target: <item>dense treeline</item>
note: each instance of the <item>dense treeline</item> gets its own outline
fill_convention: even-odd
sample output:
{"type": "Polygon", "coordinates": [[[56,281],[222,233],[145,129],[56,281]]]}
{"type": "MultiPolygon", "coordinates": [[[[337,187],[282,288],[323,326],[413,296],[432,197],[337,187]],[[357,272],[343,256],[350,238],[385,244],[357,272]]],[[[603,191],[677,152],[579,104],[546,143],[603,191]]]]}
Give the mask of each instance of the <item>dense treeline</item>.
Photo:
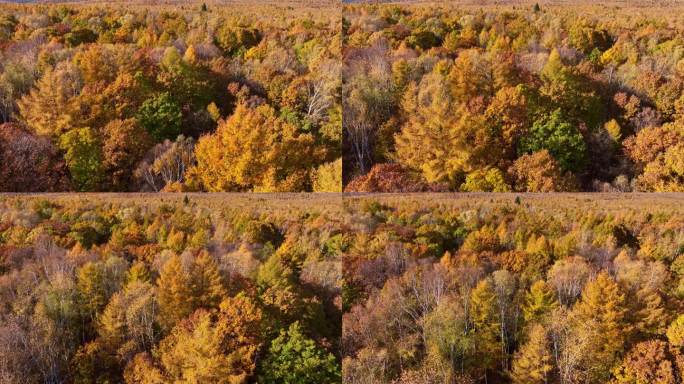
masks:
{"type": "Polygon", "coordinates": [[[409,5],[345,5],[343,9],[343,72],[344,182],[348,191],[410,191],[435,190],[482,191],[684,191],[684,170],[681,166],[684,153],[684,55],[683,26],[676,6],[639,8],[623,2],[616,6],[583,3],[558,5],[457,6],[446,2],[441,6],[409,5]]]}
{"type": "Polygon", "coordinates": [[[332,217],[338,202],[305,203],[310,207],[264,207],[262,202],[247,202],[224,197],[205,202],[186,197],[168,200],[84,199],[69,197],[59,199],[21,198],[0,198],[0,383],[251,383],[340,383],[339,345],[341,329],[340,258],[346,224],[332,217]]]}
{"type": "Polygon", "coordinates": [[[251,6],[190,3],[182,6],[32,5],[28,6],[4,5],[0,9],[0,122],[0,191],[341,191],[341,32],[339,12],[332,8],[314,8],[256,4],[251,6]]]}
{"type": "Polygon", "coordinates": [[[343,374],[346,383],[409,383],[413,384],[472,383],[681,383],[684,378],[684,269],[684,221],[679,200],[660,201],[651,195],[634,201],[564,197],[467,197],[450,201],[433,195],[437,203],[425,203],[426,196],[385,201],[368,198],[359,201],[351,211],[357,228],[347,239],[347,253],[344,259],[343,374]]]}

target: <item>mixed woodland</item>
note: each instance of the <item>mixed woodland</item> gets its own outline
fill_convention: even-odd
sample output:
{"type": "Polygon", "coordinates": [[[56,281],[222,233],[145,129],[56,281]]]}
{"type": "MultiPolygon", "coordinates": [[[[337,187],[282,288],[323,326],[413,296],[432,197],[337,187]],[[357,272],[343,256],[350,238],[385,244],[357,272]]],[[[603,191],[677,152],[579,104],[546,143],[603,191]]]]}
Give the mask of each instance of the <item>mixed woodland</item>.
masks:
{"type": "Polygon", "coordinates": [[[683,191],[684,187],[684,49],[682,13],[676,4],[652,6],[636,2],[609,2],[593,3],[580,1],[558,4],[511,2],[473,4],[465,2],[444,2],[436,5],[410,4],[349,4],[343,6],[343,76],[344,182],[346,191],[517,191],[540,192],[563,191],[683,191]]]}
{"type": "Polygon", "coordinates": [[[185,383],[364,384],[675,384],[684,382],[684,214],[678,194],[529,194],[523,192],[684,192],[684,22],[682,5],[640,7],[637,2],[573,3],[500,2],[495,4],[344,2],[321,0],[284,2],[182,1],[154,2],[133,0],[107,3],[0,4],[0,192],[70,192],[62,194],[0,195],[0,383],[157,384],[185,383]],[[203,194],[221,192],[350,192],[346,194],[203,194]],[[99,191],[177,193],[74,194],[99,191]],[[400,194],[357,195],[353,192],[405,192],[400,194]],[[465,194],[408,192],[475,192],[465,194]]]}
{"type": "Polygon", "coordinates": [[[683,153],[684,89],[684,32],[676,5],[645,9],[629,4],[610,5],[525,3],[475,6],[456,2],[437,5],[409,4],[234,4],[181,2],[171,6],[106,4],[34,5],[1,5],[0,19],[0,191],[326,191],[373,192],[451,191],[532,192],[571,191],[684,191],[683,153]]]}
{"type": "Polygon", "coordinates": [[[181,383],[261,383],[302,384],[341,383],[339,347],[341,329],[340,258],[345,237],[343,221],[336,219],[340,204],[328,201],[304,201],[300,206],[264,207],[262,201],[226,199],[204,201],[188,196],[164,199],[63,197],[58,199],[0,197],[0,383],[111,383],[148,384],[181,383]]]}
{"type": "Polygon", "coordinates": [[[248,5],[192,2],[179,2],[170,6],[121,2],[64,4],[0,5],[0,190],[6,192],[71,191],[341,191],[341,17],[335,8],[300,4],[296,7],[268,3],[248,5]]]}
{"type": "Polygon", "coordinates": [[[391,201],[381,198],[363,198],[349,204],[355,229],[348,237],[344,263],[342,355],[344,382],[351,384],[392,383],[396,384],[493,383],[537,384],[554,383],[608,383],[612,384],[681,383],[684,379],[684,220],[679,199],[646,196],[630,201],[618,198],[562,196],[558,197],[512,196],[500,197],[484,196],[449,198],[432,195],[432,204],[423,196],[406,196],[391,201]]]}

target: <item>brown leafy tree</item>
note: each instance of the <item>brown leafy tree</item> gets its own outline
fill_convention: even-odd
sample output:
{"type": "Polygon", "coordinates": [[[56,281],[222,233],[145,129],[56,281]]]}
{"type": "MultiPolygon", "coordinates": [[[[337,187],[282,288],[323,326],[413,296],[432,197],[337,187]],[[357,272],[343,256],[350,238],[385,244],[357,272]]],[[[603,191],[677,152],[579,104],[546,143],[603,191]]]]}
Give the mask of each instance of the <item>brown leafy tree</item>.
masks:
{"type": "Polygon", "coordinates": [[[33,135],[26,129],[17,124],[11,123],[0,125],[0,176],[0,190],[7,192],[53,192],[69,190],[71,187],[65,162],[55,147],[48,138],[33,135]]]}
{"type": "Polygon", "coordinates": [[[571,191],[575,189],[575,182],[571,174],[563,174],[557,163],[547,150],[521,156],[515,161],[508,171],[516,191],[535,192],[571,191]]]}

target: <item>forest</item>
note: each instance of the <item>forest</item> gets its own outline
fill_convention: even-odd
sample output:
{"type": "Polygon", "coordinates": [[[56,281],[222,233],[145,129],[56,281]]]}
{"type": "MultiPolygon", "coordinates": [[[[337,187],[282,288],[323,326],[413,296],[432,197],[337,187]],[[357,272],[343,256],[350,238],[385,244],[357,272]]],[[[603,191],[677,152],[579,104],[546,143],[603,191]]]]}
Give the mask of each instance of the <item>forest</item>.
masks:
{"type": "Polygon", "coordinates": [[[628,199],[617,195],[460,195],[422,195],[351,197],[346,203],[356,229],[349,235],[344,262],[342,355],[344,383],[444,384],[489,383],[542,384],[546,383],[675,384],[684,381],[684,218],[680,196],[643,194],[628,199]]]}
{"type": "Polygon", "coordinates": [[[353,192],[481,191],[504,192],[600,191],[604,192],[657,191],[684,191],[684,45],[681,6],[675,3],[615,2],[484,2],[447,1],[428,4],[343,4],[343,162],[345,191],[353,192]]]}
{"type": "Polygon", "coordinates": [[[644,8],[641,2],[539,4],[525,1],[475,4],[457,1],[428,4],[335,3],[321,0],[309,2],[171,2],[169,6],[138,2],[0,5],[0,190],[16,192],[75,191],[164,192],[416,192],[420,191],[551,192],[555,191],[656,192],[684,191],[684,47],[681,6],[671,5],[644,8]]]}
{"type": "Polygon", "coordinates": [[[0,192],[107,191],[118,192],[143,191],[267,191],[341,191],[341,21],[339,11],[320,1],[292,5],[263,2],[249,5],[177,1],[171,6],[125,2],[110,3],[80,2],[73,4],[0,4],[0,192]]]}
{"type": "Polygon", "coordinates": [[[684,3],[668,0],[205,0],[0,0],[0,384],[684,384],[684,138],[684,3]]]}
{"type": "Polygon", "coordinates": [[[303,197],[271,197],[267,206],[262,198],[223,196],[207,199],[190,194],[161,197],[117,196],[4,197],[0,195],[0,382],[4,384],[45,383],[122,383],[133,384],[214,383],[237,384],[242,383],[307,384],[342,383],[339,350],[341,327],[341,256],[346,237],[338,199],[303,197]]]}
{"type": "Polygon", "coordinates": [[[675,384],[684,381],[684,213],[678,194],[556,194],[402,194],[359,196],[281,194],[277,195],[136,194],[0,196],[0,383],[114,383],[143,384],[186,383],[381,384],[557,383],[562,384],[675,384]]]}

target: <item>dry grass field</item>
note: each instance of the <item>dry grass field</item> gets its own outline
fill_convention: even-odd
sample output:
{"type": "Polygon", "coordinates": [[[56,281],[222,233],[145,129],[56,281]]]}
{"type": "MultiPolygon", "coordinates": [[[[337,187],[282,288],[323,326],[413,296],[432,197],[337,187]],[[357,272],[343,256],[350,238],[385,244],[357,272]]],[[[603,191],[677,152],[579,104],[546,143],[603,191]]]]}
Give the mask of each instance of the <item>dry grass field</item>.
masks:
{"type": "Polygon", "coordinates": [[[375,200],[393,206],[412,206],[418,208],[445,207],[463,209],[481,206],[495,207],[500,206],[515,205],[517,197],[522,205],[531,209],[558,210],[578,209],[611,211],[627,209],[642,212],[665,211],[673,213],[684,213],[684,193],[678,193],[534,193],[409,193],[361,194],[344,194],[344,199],[347,204],[357,205],[366,200],[375,200]]]}
{"type": "Polygon", "coordinates": [[[97,203],[132,204],[152,207],[156,207],[161,204],[182,204],[186,198],[194,205],[209,209],[242,208],[250,210],[305,210],[309,209],[318,210],[324,209],[337,210],[341,207],[342,193],[203,193],[46,193],[28,194],[0,193],[0,201],[7,200],[23,201],[46,200],[57,203],[73,203],[80,204],[97,203]]]}

